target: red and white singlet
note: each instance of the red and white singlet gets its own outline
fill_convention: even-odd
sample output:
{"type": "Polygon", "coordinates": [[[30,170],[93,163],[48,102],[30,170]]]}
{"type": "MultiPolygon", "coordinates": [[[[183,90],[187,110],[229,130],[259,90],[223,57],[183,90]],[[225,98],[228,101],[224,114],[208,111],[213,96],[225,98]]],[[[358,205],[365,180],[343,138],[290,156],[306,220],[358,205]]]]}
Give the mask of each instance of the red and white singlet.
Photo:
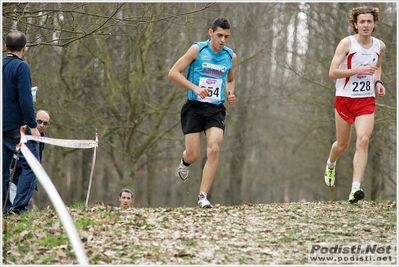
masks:
{"type": "MultiPolygon", "coordinates": [[[[341,96],[353,98],[358,98],[375,97],[375,91],[374,80],[373,75],[358,74],[346,78],[336,79],[336,96],[341,96]]],[[[371,47],[367,49],[363,48],[356,40],[353,36],[349,36],[351,43],[351,48],[344,61],[340,64],[340,69],[351,69],[369,65],[376,65],[378,61],[380,54],[380,42],[377,38],[373,37],[372,38],[373,43],[371,47]]]]}

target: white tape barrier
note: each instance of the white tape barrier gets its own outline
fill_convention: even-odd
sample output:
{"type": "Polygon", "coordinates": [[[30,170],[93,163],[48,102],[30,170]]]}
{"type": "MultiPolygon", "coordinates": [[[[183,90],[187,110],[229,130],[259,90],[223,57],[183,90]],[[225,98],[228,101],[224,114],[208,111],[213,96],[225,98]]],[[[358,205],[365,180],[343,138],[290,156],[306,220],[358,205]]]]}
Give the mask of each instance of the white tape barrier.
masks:
{"type": "MultiPolygon", "coordinates": [[[[26,139],[27,140],[40,141],[38,142],[47,143],[53,145],[71,148],[91,148],[98,147],[98,136],[96,133],[96,140],[83,140],[63,139],[58,139],[39,136],[25,135],[26,139]]],[[[22,138],[21,141],[22,143],[22,138]]]]}
{"type": "Polygon", "coordinates": [[[25,135],[25,128],[21,126],[21,143],[17,146],[17,150],[19,148],[26,159],[29,165],[44,189],[48,195],[60,218],[70,240],[79,264],[84,265],[89,265],[87,257],[84,250],[83,245],[73,222],[57,190],[52,182],[50,178],[40,163],[25,144],[27,140],[31,140],[28,135],[25,135]]]}
{"type": "Polygon", "coordinates": [[[96,149],[98,146],[98,134],[96,131],[96,139],[94,140],[84,140],[62,139],[58,139],[39,136],[25,135],[21,133],[21,142],[25,143],[27,140],[31,140],[45,143],[53,145],[71,148],[94,148],[94,153],[93,157],[92,170],[91,170],[89,186],[86,201],[86,207],[88,204],[91,188],[93,176],[96,157],[96,149]]]}

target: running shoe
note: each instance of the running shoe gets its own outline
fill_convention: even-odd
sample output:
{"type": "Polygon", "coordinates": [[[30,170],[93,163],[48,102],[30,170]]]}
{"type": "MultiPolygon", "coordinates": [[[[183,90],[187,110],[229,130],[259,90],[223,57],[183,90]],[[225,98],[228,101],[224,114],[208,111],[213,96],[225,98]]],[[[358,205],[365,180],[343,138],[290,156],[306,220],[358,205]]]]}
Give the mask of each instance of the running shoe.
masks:
{"type": "Polygon", "coordinates": [[[353,188],[349,196],[349,201],[351,204],[356,203],[360,200],[362,200],[363,199],[365,195],[363,191],[360,187],[361,186],[357,186],[353,188]]]}
{"type": "Polygon", "coordinates": [[[181,160],[178,168],[178,173],[180,177],[182,180],[186,180],[188,178],[189,174],[189,167],[184,165],[183,162],[182,158],[181,160]]]}
{"type": "Polygon", "coordinates": [[[327,166],[326,167],[324,177],[324,178],[326,185],[330,187],[334,187],[335,185],[335,167],[332,169],[327,166]]]}
{"type": "Polygon", "coordinates": [[[202,208],[212,208],[212,207],[211,203],[207,200],[207,195],[206,193],[202,193],[198,195],[198,205],[202,208]]]}

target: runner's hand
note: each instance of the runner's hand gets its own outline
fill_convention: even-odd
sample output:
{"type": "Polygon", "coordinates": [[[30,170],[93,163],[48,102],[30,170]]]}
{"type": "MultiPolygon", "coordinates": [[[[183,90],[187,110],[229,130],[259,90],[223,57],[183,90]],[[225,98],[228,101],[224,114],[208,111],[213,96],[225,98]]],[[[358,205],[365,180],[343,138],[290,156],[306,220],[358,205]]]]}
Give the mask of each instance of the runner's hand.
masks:
{"type": "Polygon", "coordinates": [[[233,93],[232,95],[230,91],[228,91],[228,95],[227,100],[230,105],[233,105],[235,103],[236,99],[235,95],[233,93]]]}
{"type": "Polygon", "coordinates": [[[197,87],[197,90],[194,92],[202,99],[208,96],[209,96],[210,90],[207,88],[205,88],[197,87]]]}
{"type": "Polygon", "coordinates": [[[360,68],[359,69],[359,74],[369,75],[373,75],[377,69],[377,66],[375,65],[366,65],[368,66],[364,66],[360,68]]]}
{"type": "Polygon", "coordinates": [[[385,96],[385,88],[382,84],[378,83],[377,83],[376,87],[377,91],[379,97],[381,97],[385,96]]]}

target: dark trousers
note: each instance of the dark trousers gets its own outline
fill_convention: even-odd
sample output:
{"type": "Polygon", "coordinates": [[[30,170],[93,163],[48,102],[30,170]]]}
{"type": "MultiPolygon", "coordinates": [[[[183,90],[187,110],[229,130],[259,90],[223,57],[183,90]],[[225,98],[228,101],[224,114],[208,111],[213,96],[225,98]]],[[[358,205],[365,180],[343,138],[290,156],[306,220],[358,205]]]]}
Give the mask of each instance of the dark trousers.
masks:
{"type": "MultiPolygon", "coordinates": [[[[11,209],[16,211],[23,210],[27,207],[36,187],[38,180],[21,152],[19,154],[19,160],[22,166],[22,171],[19,180],[16,195],[13,204],[9,201],[9,195],[6,205],[6,210],[4,210],[4,206],[9,187],[11,163],[14,153],[18,153],[16,147],[20,141],[20,129],[18,128],[10,131],[3,132],[2,156],[3,172],[3,187],[2,191],[3,195],[2,207],[3,213],[10,211],[11,209]]],[[[39,143],[34,141],[28,141],[26,145],[37,159],[39,160],[39,143]]],[[[27,134],[30,134],[29,130],[27,128],[27,134]]]]}

